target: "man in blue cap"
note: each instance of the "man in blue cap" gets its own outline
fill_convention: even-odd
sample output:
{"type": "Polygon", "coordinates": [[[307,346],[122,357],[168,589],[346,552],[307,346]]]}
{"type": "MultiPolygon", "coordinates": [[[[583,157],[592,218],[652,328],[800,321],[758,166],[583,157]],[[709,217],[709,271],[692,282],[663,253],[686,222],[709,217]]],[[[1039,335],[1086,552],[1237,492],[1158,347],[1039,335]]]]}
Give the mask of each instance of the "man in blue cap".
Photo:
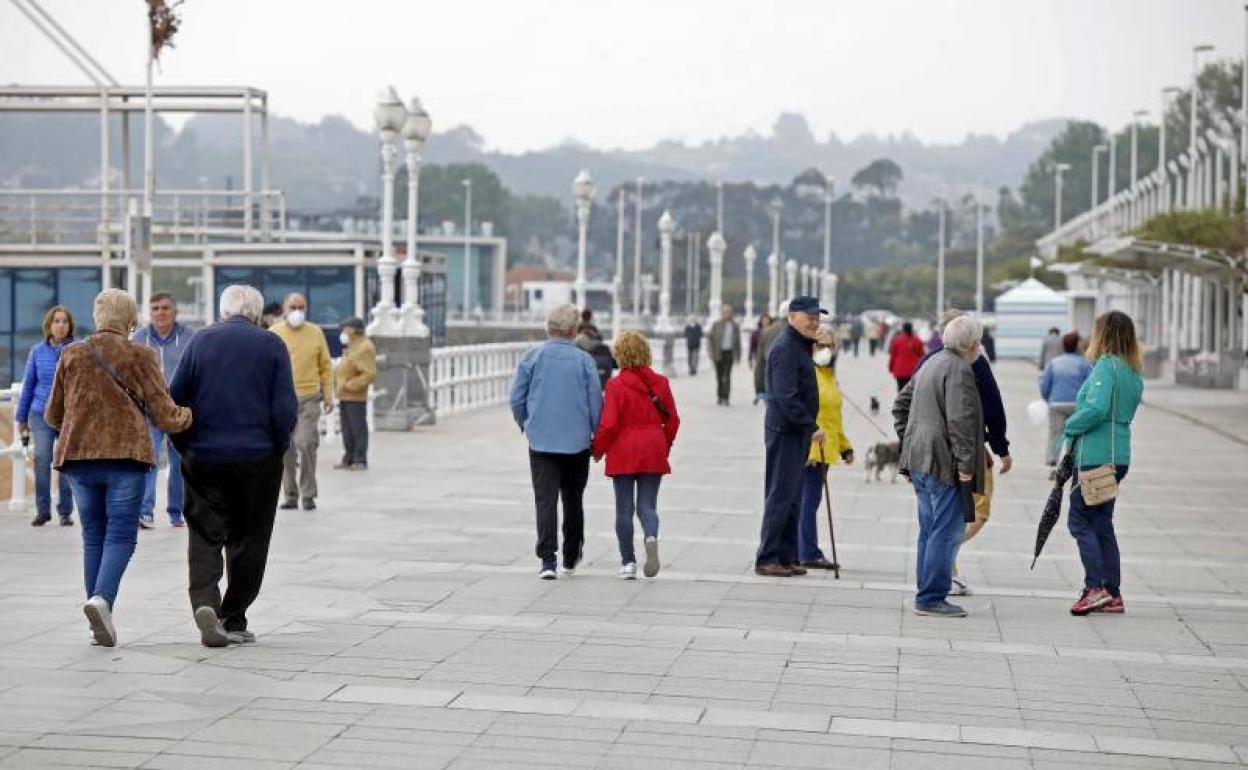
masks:
{"type": "Polygon", "coordinates": [[[799,296],[789,302],[787,317],[788,325],[776,339],[767,355],[766,376],[768,398],[765,422],[765,505],[755,572],[764,576],[790,576],[806,574],[806,569],[796,562],[802,476],[812,442],[821,445],[827,440],[824,432],[817,427],[818,389],[812,358],[813,341],[817,335],[821,316],[827,313],[812,296],[799,296]]]}

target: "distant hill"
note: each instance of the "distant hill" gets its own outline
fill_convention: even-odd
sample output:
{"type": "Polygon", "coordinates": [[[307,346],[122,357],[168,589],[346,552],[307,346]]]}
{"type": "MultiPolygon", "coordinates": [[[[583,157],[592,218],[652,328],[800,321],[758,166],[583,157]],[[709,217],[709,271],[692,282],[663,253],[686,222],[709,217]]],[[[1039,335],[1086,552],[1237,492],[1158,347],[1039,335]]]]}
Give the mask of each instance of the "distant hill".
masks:
{"type": "MultiPolygon", "coordinates": [[[[906,173],[897,193],[907,206],[923,206],[946,187],[955,194],[981,182],[989,194],[1001,185],[1017,186],[1030,164],[1065,126],[1066,119],[1031,122],[1003,139],[971,135],[958,144],[926,144],[912,136],[862,136],[846,142],[833,134],[822,140],[815,139],[804,117],[788,112],[778,117],[770,135],[747,134],[694,145],[668,140],[639,151],[604,150],[570,142],[542,150],[515,154],[487,150],[486,141],[467,125],[434,133],[424,155],[430,163],[480,162],[493,169],[512,192],[570,199],[570,182],[580,168],[590,168],[602,191],[639,176],[658,181],[724,180],[787,184],[803,170],[814,166],[835,177],[842,192],[853,173],[878,157],[894,159],[906,173]]],[[[286,190],[293,208],[335,208],[376,191],[379,160],[376,137],[333,115],[311,125],[274,115],[271,124],[273,186],[286,190]]],[[[98,122],[94,116],[0,114],[0,186],[74,187],[98,185],[98,122]]],[[[175,134],[165,123],[158,126],[157,176],[162,186],[225,187],[227,175],[237,188],[242,164],[240,120],[235,116],[197,115],[175,134]]],[[[140,116],[132,124],[132,184],[139,185],[142,135],[140,116]]],[[[120,130],[113,130],[114,168],[120,160],[120,130]]]]}

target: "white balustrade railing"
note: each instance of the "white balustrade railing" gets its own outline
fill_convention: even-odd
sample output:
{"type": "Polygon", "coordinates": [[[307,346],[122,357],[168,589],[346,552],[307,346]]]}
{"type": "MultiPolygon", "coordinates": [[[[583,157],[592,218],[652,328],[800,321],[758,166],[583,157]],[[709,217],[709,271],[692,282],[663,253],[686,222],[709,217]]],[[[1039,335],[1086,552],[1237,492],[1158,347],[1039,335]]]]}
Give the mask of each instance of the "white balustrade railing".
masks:
{"type": "Polygon", "coordinates": [[[22,388],[21,382],[15,382],[8,388],[0,390],[0,402],[9,413],[12,429],[12,438],[7,446],[0,447],[0,456],[7,456],[11,463],[11,493],[7,508],[11,511],[26,511],[27,458],[30,452],[29,448],[22,442],[17,426],[15,415],[22,388]]]}
{"type": "Polygon", "coordinates": [[[520,358],[538,342],[509,342],[433,348],[430,369],[429,388],[430,406],[439,418],[460,412],[505,403],[512,380],[520,358]]]}

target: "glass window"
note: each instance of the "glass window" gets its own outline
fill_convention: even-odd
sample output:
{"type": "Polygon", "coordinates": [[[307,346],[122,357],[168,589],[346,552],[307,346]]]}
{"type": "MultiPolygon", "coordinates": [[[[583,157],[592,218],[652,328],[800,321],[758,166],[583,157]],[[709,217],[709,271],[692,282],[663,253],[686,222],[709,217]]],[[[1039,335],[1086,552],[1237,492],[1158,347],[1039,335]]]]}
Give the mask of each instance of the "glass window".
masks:
{"type": "Polygon", "coordinates": [[[331,327],[336,328],[341,321],[354,315],[354,267],[312,267],[307,269],[306,290],[309,303],[310,320],[327,328],[331,327]]]}
{"type": "Polygon", "coordinates": [[[93,268],[63,268],[58,270],[57,303],[69,308],[77,327],[76,336],[82,338],[93,330],[93,309],[94,299],[101,289],[100,270],[93,268]]]}
{"type": "Polygon", "coordinates": [[[50,269],[16,269],[14,273],[14,305],[13,328],[16,333],[31,333],[41,335],[43,317],[47,310],[56,303],[56,280],[55,271],[50,269]]]}

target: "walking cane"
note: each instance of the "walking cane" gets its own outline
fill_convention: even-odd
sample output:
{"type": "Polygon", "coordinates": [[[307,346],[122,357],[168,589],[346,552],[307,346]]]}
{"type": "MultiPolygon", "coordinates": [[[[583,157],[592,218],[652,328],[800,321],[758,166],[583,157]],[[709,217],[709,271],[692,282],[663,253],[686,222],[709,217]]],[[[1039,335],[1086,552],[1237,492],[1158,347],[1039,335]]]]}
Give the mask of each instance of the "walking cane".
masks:
{"type": "Polygon", "coordinates": [[[823,475],[823,480],[828,526],[832,552],[832,569],[835,579],[839,580],[839,571],[840,567],[837,555],[830,497],[830,489],[828,481],[828,471],[829,469],[824,452],[824,448],[821,444],[819,448],[821,462],[824,466],[823,475]]]}

